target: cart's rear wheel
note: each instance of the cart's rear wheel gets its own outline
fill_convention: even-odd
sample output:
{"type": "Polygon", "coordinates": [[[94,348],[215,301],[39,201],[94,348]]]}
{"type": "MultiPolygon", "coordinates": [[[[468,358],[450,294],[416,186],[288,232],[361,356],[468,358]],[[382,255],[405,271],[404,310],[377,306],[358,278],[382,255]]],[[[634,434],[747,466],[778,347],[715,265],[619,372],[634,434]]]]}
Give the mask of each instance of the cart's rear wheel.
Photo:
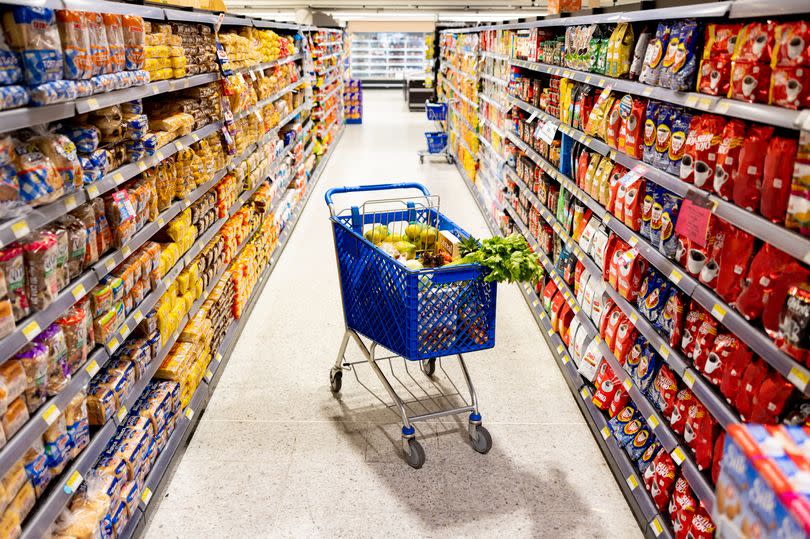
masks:
{"type": "Polygon", "coordinates": [[[420,164],[424,164],[424,157],[423,155],[419,155],[419,158],[420,164]]]}
{"type": "Polygon", "coordinates": [[[330,388],[333,393],[339,393],[342,387],[342,371],[338,371],[334,373],[330,372],[330,388]]]}
{"type": "Polygon", "coordinates": [[[490,434],[486,428],[479,424],[474,427],[477,433],[477,441],[471,434],[471,444],[474,450],[482,454],[488,453],[492,446],[492,439],[490,434]]]}
{"type": "Polygon", "coordinates": [[[425,359],[421,361],[421,368],[425,375],[429,377],[433,376],[435,372],[436,362],[436,358],[428,358],[430,359],[425,359]]]}
{"type": "Polygon", "coordinates": [[[408,440],[409,452],[405,456],[407,462],[413,469],[420,469],[423,465],[425,461],[425,453],[420,443],[416,439],[412,438],[408,440]]]}
{"type": "Polygon", "coordinates": [[[447,160],[448,164],[453,164],[454,162],[454,157],[451,155],[447,155],[447,160]]]}

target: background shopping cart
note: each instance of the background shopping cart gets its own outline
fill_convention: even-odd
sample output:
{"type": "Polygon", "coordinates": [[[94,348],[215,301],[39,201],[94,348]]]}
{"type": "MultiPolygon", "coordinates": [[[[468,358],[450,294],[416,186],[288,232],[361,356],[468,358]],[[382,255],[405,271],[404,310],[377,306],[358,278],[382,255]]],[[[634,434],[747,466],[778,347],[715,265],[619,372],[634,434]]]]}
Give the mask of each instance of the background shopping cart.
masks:
{"type": "Polygon", "coordinates": [[[422,150],[418,152],[420,163],[424,163],[425,156],[444,156],[448,163],[452,164],[454,160],[447,145],[448,139],[444,123],[447,117],[447,103],[433,103],[426,101],[426,109],[427,119],[436,123],[440,131],[435,131],[425,132],[428,150],[422,150]]]}
{"type": "Polygon", "coordinates": [[[445,267],[411,270],[363,236],[368,227],[418,223],[448,231],[460,238],[468,238],[468,234],[438,210],[438,197],[432,197],[423,185],[416,183],[399,183],[337,188],[327,191],[325,198],[330,209],[340,280],[346,329],[336,361],[330,372],[330,386],[336,394],[341,389],[343,372],[362,362],[347,363],[344,355],[349,338],[353,337],[400,412],[403,424],[402,433],[406,458],[411,467],[420,468],[424,461],[424,452],[416,439],[412,422],[448,415],[469,412],[469,432],[474,450],[485,453],[491,448],[491,438],[481,422],[476,395],[462,354],[493,347],[495,335],[496,284],[483,281],[489,270],[477,264],[463,264],[445,267]],[[415,415],[397,394],[376,362],[391,357],[375,357],[377,345],[381,345],[406,361],[420,361],[425,375],[434,376],[437,358],[453,355],[457,356],[471,398],[464,405],[415,415]],[[420,190],[425,197],[370,201],[335,214],[332,199],[334,194],[367,191],[378,191],[407,188],[420,190]],[[367,347],[360,335],[372,342],[367,347]]]}

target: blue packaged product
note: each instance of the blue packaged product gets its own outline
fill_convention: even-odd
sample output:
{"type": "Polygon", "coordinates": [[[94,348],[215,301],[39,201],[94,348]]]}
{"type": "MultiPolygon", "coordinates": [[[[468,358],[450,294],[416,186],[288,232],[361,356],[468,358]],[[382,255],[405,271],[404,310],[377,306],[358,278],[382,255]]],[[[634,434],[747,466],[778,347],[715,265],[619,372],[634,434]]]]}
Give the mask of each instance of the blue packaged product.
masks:
{"type": "Polygon", "coordinates": [[[656,129],[654,151],[651,156],[650,164],[661,170],[667,170],[669,163],[669,159],[668,154],[670,147],[673,129],[677,115],[677,111],[676,107],[666,104],[660,104],[656,118],[656,129]]]}
{"type": "Polygon", "coordinates": [[[36,106],[41,106],[75,100],[77,96],[75,81],[61,80],[57,81],[49,82],[30,87],[30,104],[36,106]]]}
{"type": "Polygon", "coordinates": [[[698,62],[696,53],[700,36],[700,30],[695,20],[685,20],[677,23],[672,29],[666,51],[662,63],[662,68],[660,74],[659,85],[675,91],[685,91],[693,88],[698,62]]]}
{"type": "MultiPolygon", "coordinates": [[[[93,169],[89,170],[85,169],[83,173],[83,183],[86,185],[96,182],[102,179],[104,175],[101,171],[97,169],[93,169]]],[[[82,159],[80,156],[80,160],[82,159]]]]}
{"type": "Polygon", "coordinates": [[[70,439],[70,445],[72,454],[72,458],[76,458],[89,443],[90,438],[88,417],[85,410],[85,415],[79,418],[73,423],[66,425],[67,433],[70,439]]]}
{"type": "Polygon", "coordinates": [[[658,187],[653,193],[653,197],[651,210],[650,229],[649,239],[652,246],[659,251],[661,250],[661,243],[663,219],[663,214],[665,202],[665,196],[667,192],[664,188],[658,187]]]}
{"type": "Polygon", "coordinates": [[[646,450],[653,442],[654,438],[649,429],[646,425],[642,425],[633,438],[624,446],[628,455],[632,461],[636,462],[639,461],[646,450]]]}
{"type": "Polygon", "coordinates": [[[623,366],[624,370],[628,373],[633,381],[637,383],[637,377],[636,372],[645,348],[647,345],[647,340],[643,335],[639,335],[636,340],[623,366]]]}
{"type": "Polygon", "coordinates": [[[40,496],[51,480],[52,476],[42,444],[38,442],[25,453],[24,460],[24,467],[27,477],[31,482],[37,496],[40,496]]]}
{"type": "Polygon", "coordinates": [[[10,9],[3,14],[3,23],[6,35],[10,38],[12,47],[20,52],[26,83],[30,85],[38,85],[63,79],[63,57],[59,34],[56,24],[55,11],[49,8],[39,7],[18,6],[10,9]]]}
{"type": "Polygon", "coordinates": [[[108,92],[114,89],[114,79],[108,74],[100,74],[102,75],[97,75],[89,79],[93,87],[93,93],[103,93],[108,92]]]}
{"type": "Polygon", "coordinates": [[[635,414],[634,418],[629,422],[623,424],[613,433],[620,447],[627,448],[632,445],[635,438],[644,427],[643,419],[641,418],[639,414],[635,414]]]}
{"type": "Polygon", "coordinates": [[[26,88],[18,85],[13,85],[9,86],[0,86],[0,110],[16,108],[27,105],[30,100],[30,96],[26,88]]]}
{"type": "Polygon", "coordinates": [[[74,83],[75,88],[77,97],[87,97],[94,94],[94,88],[92,82],[89,80],[75,80],[74,83]]]}
{"type": "Polygon", "coordinates": [[[124,114],[144,114],[144,110],[143,103],[141,99],[137,99],[132,101],[126,102],[121,104],[121,109],[124,114]]]}
{"type": "Polygon", "coordinates": [[[78,152],[84,154],[93,152],[98,148],[100,136],[99,130],[95,126],[88,124],[68,124],[59,127],[58,132],[68,137],[75,145],[78,152]]]}
{"type": "MultiPolygon", "coordinates": [[[[689,131],[693,116],[682,109],[673,108],[673,114],[672,129],[669,148],[666,155],[666,171],[671,174],[679,177],[681,163],[686,147],[686,139],[689,131]]],[[[664,161],[662,158],[662,165],[664,161]]]]}
{"type": "MultiPolygon", "coordinates": [[[[637,297],[637,305],[640,312],[645,318],[649,319],[650,315],[646,301],[654,291],[658,290],[658,292],[653,300],[657,300],[657,297],[660,292],[661,287],[664,285],[664,280],[660,273],[653,268],[650,268],[645,276],[642,280],[637,297]]],[[[650,302],[654,304],[654,301],[650,302]]]]}
{"type": "Polygon", "coordinates": [[[656,101],[650,100],[647,104],[645,112],[645,119],[643,131],[643,148],[642,159],[645,163],[652,164],[655,160],[655,146],[656,136],[657,118],[661,103],[656,101]]]}
{"type": "Polygon", "coordinates": [[[675,259],[678,246],[678,236],[675,232],[675,228],[682,199],[676,195],[664,189],[660,189],[663,191],[661,211],[660,242],[657,246],[660,252],[671,259],[675,259]]]}
{"type": "Polygon", "coordinates": [[[147,133],[149,128],[148,117],[144,114],[139,114],[135,115],[132,115],[125,118],[126,136],[132,140],[142,140],[147,133]]]}
{"type": "Polygon", "coordinates": [[[108,155],[106,151],[102,149],[98,149],[90,153],[85,156],[89,161],[90,165],[94,168],[100,169],[102,172],[106,172],[108,164],[108,155]]]}
{"type": "Polygon", "coordinates": [[[23,79],[23,75],[19,57],[14,51],[10,50],[0,33],[0,85],[19,84],[23,79]]]}
{"type": "Polygon", "coordinates": [[[575,143],[574,139],[563,134],[561,139],[560,154],[560,173],[569,177],[574,176],[573,171],[573,159],[572,154],[575,143]]]}
{"type": "Polygon", "coordinates": [[[157,136],[153,133],[148,133],[140,140],[143,144],[144,149],[149,156],[153,155],[158,148],[158,141],[157,136]]]}
{"type": "Polygon", "coordinates": [[[660,188],[652,182],[647,182],[646,184],[645,195],[642,204],[642,213],[641,224],[639,232],[642,237],[649,239],[651,232],[651,227],[652,213],[655,196],[655,192],[660,188]]]}
{"type": "Polygon", "coordinates": [[[656,375],[661,364],[661,358],[648,343],[643,350],[636,372],[636,382],[640,390],[646,394],[656,375]]]}
{"type": "Polygon", "coordinates": [[[640,301],[641,308],[640,309],[653,326],[657,328],[659,323],[659,318],[662,313],[669,295],[669,290],[672,285],[667,279],[660,277],[660,280],[655,283],[655,287],[651,289],[649,294],[644,298],[643,302],[640,301]]]}
{"type": "Polygon", "coordinates": [[[147,154],[142,141],[138,140],[130,140],[125,142],[125,146],[127,153],[127,157],[130,162],[135,162],[147,156],[147,154]]]}
{"type": "Polygon", "coordinates": [[[627,405],[612,418],[608,422],[609,427],[614,434],[635,418],[637,414],[636,409],[631,405],[627,405]]]}
{"type": "Polygon", "coordinates": [[[19,182],[21,199],[26,203],[33,206],[51,202],[62,195],[64,191],[62,177],[58,174],[51,161],[44,156],[38,146],[32,142],[16,144],[15,149],[17,156],[16,162],[17,176],[19,182]]]}
{"type": "Polygon", "coordinates": [[[47,459],[48,467],[52,469],[57,469],[61,474],[61,470],[66,460],[70,458],[70,439],[67,432],[63,432],[52,441],[44,443],[45,454],[47,459]]]}
{"type": "Polygon", "coordinates": [[[671,31],[671,27],[666,23],[658,23],[655,35],[650,41],[647,47],[643,64],[639,78],[640,82],[652,85],[658,85],[660,80],[664,55],[667,50],[671,31]]]}
{"type": "Polygon", "coordinates": [[[646,448],[636,463],[639,470],[642,474],[645,472],[655,458],[662,447],[660,443],[656,440],[653,440],[646,448]]]}

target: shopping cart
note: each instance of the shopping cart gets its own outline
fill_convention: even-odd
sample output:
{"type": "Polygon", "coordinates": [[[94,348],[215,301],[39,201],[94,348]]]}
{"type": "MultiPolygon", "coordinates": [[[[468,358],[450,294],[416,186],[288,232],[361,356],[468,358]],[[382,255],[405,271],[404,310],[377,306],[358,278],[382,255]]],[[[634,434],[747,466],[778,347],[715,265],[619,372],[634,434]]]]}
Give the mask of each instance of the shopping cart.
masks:
{"type": "Polygon", "coordinates": [[[447,112],[447,103],[433,103],[426,101],[425,103],[426,107],[427,119],[436,123],[440,131],[425,132],[428,149],[418,151],[420,164],[423,164],[425,156],[433,156],[437,155],[444,156],[448,163],[452,164],[454,159],[448,148],[448,138],[447,134],[444,130],[443,122],[446,122],[447,112]]]}
{"type": "Polygon", "coordinates": [[[343,371],[356,371],[354,365],[368,363],[394,402],[393,406],[402,420],[402,439],[406,460],[413,468],[420,468],[425,460],[424,451],[415,437],[413,422],[469,412],[469,432],[472,447],[480,453],[487,453],[492,445],[490,434],[482,425],[475,391],[462,354],[494,347],[496,284],[483,281],[488,271],[477,263],[413,270],[391,256],[387,243],[376,245],[367,239],[378,240],[388,232],[413,236],[414,228],[428,232],[418,240],[429,251],[434,244],[430,239],[435,230],[448,231],[462,239],[470,235],[439,212],[438,197],[430,195],[427,189],[419,183],[393,183],[328,189],[324,196],[330,212],[335,244],[346,328],[335,363],[330,372],[330,385],[334,393],[341,391],[343,371]],[[394,189],[419,189],[423,197],[368,201],[336,213],[331,199],[336,194],[389,190],[394,189]],[[469,394],[469,401],[451,380],[449,387],[434,380],[437,362],[442,372],[447,375],[440,358],[453,355],[457,357],[469,394]],[[402,400],[377,363],[388,361],[393,376],[413,398],[407,402],[402,400]],[[395,374],[391,360],[401,356],[416,393],[395,374]],[[347,362],[345,354],[349,338],[354,338],[366,361],[347,362]],[[419,360],[423,372],[429,379],[427,391],[410,373],[408,363],[419,360]],[[390,350],[394,355],[378,357],[378,345],[390,350]],[[415,413],[416,406],[425,409],[424,413],[415,413]],[[367,347],[361,335],[371,342],[367,347]]]}

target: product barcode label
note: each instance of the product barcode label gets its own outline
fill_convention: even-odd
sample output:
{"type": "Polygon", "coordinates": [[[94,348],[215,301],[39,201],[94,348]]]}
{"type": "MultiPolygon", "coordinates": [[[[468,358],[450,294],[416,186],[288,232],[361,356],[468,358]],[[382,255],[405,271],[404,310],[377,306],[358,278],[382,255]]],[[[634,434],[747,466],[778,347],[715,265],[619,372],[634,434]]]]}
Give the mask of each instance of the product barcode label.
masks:
{"type": "Polygon", "coordinates": [[[669,357],[669,349],[666,345],[662,343],[659,347],[659,354],[666,359],[669,357]]]}
{"type": "Polygon", "coordinates": [[[76,301],[82,298],[86,293],[86,292],[85,288],[83,284],[79,283],[71,290],[71,293],[76,301]]]}
{"type": "Polygon", "coordinates": [[[790,381],[799,388],[803,390],[807,385],[810,380],[810,376],[807,370],[797,366],[793,366],[789,372],[787,377],[789,381],[790,381]]]}
{"type": "Polygon", "coordinates": [[[143,319],[144,317],[141,311],[139,310],[135,310],[134,314],[134,318],[135,322],[139,324],[143,319]]]}
{"type": "Polygon", "coordinates": [[[71,494],[76,491],[80,484],[83,478],[81,474],[75,469],[66,482],[63,488],[66,494],[71,494]]]}
{"type": "Polygon", "coordinates": [[[12,224],[11,227],[12,233],[14,234],[15,238],[19,239],[29,234],[30,230],[29,226],[26,220],[23,219],[12,224]]]}
{"type": "Polygon", "coordinates": [[[712,307],[711,312],[714,317],[720,321],[722,321],[727,312],[725,308],[719,304],[716,304],[712,307]]]}
{"type": "Polygon", "coordinates": [[[55,404],[51,404],[42,414],[42,417],[46,424],[50,426],[59,418],[60,412],[55,404]]]}

